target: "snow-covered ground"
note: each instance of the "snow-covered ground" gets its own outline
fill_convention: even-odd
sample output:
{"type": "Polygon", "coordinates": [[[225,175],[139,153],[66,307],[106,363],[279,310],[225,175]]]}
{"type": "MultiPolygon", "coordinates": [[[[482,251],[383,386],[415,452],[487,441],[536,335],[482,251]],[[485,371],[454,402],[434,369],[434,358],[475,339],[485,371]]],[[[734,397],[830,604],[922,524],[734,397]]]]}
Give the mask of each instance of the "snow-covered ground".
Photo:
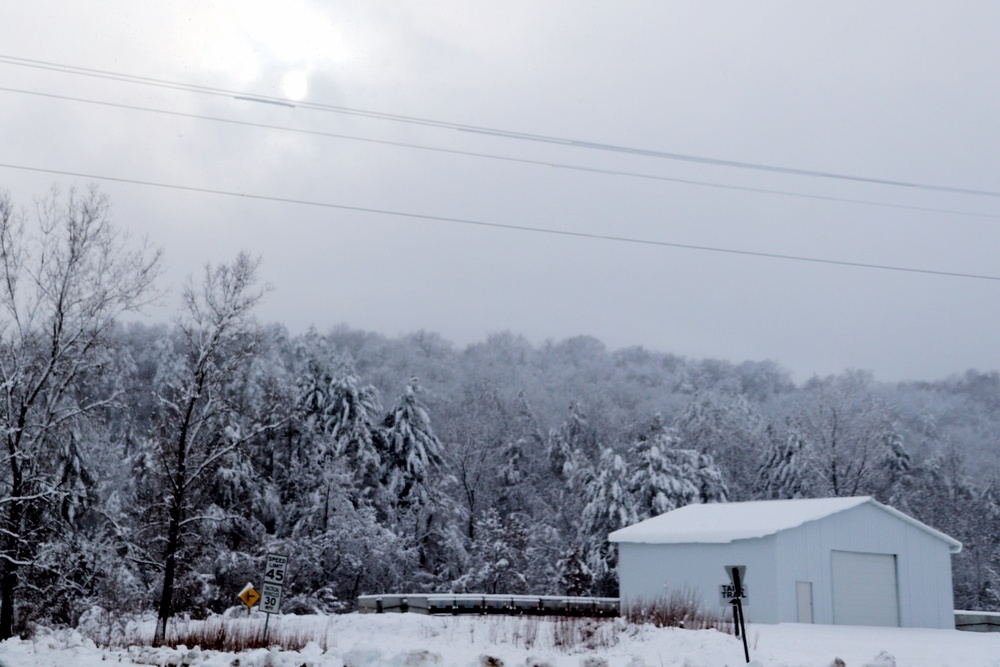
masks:
{"type": "MultiPolygon", "coordinates": [[[[742,644],[736,638],[711,630],[699,631],[628,626],[620,621],[604,621],[590,637],[591,646],[555,647],[556,635],[551,621],[500,617],[429,617],[410,614],[363,615],[352,614],[332,617],[283,617],[277,625],[280,631],[292,631],[318,639],[300,651],[248,651],[234,654],[195,649],[99,648],[75,631],[46,632],[31,640],[12,639],[0,644],[0,659],[5,667],[105,667],[109,665],[192,665],[198,667],[477,667],[491,665],[551,667],[717,667],[745,665],[742,644]]],[[[1000,667],[1000,634],[980,634],[955,631],[781,624],[748,626],[752,664],[764,667],[830,667],[838,657],[848,667],[1000,667]]]]}

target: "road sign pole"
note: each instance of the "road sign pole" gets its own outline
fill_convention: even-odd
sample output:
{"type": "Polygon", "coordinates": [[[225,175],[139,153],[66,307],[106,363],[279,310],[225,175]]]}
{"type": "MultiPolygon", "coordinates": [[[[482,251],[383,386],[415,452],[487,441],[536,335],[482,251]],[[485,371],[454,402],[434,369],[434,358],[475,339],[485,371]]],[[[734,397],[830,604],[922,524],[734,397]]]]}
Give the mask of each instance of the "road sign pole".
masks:
{"type": "Polygon", "coordinates": [[[288,557],[284,555],[268,553],[267,555],[263,586],[262,587],[262,602],[261,609],[266,615],[263,640],[266,648],[268,637],[270,614],[279,612],[283,588],[286,578],[286,572],[288,557]]]}
{"type": "Polygon", "coordinates": [[[733,581],[736,597],[735,596],[736,610],[738,613],[739,632],[742,636],[746,662],[749,663],[750,661],[742,603],[742,583],[740,579],[740,570],[735,568],[732,572],[733,581]]]}

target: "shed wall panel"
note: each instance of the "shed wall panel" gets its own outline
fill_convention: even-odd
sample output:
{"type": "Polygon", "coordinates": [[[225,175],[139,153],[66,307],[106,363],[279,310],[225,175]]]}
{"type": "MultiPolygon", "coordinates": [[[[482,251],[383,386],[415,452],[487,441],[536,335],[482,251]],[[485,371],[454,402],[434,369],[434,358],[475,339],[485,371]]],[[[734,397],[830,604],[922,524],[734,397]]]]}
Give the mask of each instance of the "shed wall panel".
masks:
{"type": "Polygon", "coordinates": [[[817,623],[833,623],[831,553],[835,550],[897,555],[897,566],[899,590],[900,624],[905,627],[954,628],[950,551],[947,544],[915,526],[899,519],[873,505],[862,505],[777,534],[777,553],[779,574],[778,615],[784,622],[794,622],[796,616],[795,581],[814,581],[814,616],[817,623]]]}
{"type": "Polygon", "coordinates": [[[751,603],[744,608],[747,622],[777,623],[775,535],[762,538],[718,544],[647,544],[623,543],[619,545],[619,569],[620,595],[623,605],[649,600],[675,592],[689,591],[698,597],[708,610],[729,611],[719,606],[718,585],[728,583],[728,577],[724,569],[725,565],[747,565],[746,583],[751,603]]]}

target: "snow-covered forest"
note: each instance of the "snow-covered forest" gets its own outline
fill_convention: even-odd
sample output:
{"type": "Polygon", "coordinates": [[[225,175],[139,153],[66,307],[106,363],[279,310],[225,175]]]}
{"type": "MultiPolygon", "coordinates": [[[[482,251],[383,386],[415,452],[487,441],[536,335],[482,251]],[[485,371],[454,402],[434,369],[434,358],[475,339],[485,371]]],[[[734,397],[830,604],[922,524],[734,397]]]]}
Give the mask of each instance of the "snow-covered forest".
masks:
{"type": "Polygon", "coordinates": [[[0,485],[0,638],[14,635],[38,621],[73,624],[93,604],[122,612],[153,611],[163,621],[181,612],[197,616],[231,607],[244,584],[257,578],[265,552],[285,552],[292,558],[282,611],[345,611],[358,594],[391,591],[470,591],[549,594],[616,594],[615,555],[604,537],[623,525],[693,502],[867,494],[896,507],[964,542],[965,549],[953,559],[956,607],[1000,610],[1000,374],[972,370],[937,382],[887,384],[858,369],[797,384],[778,363],[696,360],[639,348],[612,350],[586,336],[537,345],[506,331],[462,349],[427,331],[393,338],[348,328],[292,335],[279,324],[260,324],[253,311],[268,289],[259,279],[259,260],[243,255],[207,268],[180,293],[162,297],[181,304],[169,326],[122,320],[157,297],[158,251],[126,238],[107,221],[107,200],[93,190],[56,199],[25,218],[9,198],[0,198],[0,415],[4,438],[0,485]]]}

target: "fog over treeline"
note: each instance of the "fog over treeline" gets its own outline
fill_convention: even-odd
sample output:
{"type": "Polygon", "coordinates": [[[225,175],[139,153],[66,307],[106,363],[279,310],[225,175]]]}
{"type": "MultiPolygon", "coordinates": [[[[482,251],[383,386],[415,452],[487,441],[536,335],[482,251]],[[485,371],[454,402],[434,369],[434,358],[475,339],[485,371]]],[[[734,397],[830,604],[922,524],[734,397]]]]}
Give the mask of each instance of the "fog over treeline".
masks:
{"type": "Polygon", "coordinates": [[[346,327],[291,336],[281,324],[258,324],[253,309],[268,295],[258,279],[259,261],[244,254],[191,278],[172,325],[122,324],[121,318],[153,297],[159,257],[155,249],[129,243],[106,219],[107,201],[92,191],[53,201],[39,232],[0,198],[0,374],[0,415],[5,437],[0,485],[0,636],[27,630],[33,622],[73,623],[94,604],[116,612],[156,612],[162,623],[179,612],[200,615],[232,608],[244,583],[258,580],[264,554],[277,551],[291,557],[282,611],[346,611],[358,594],[397,591],[616,595],[616,555],[605,536],[619,527],[689,503],[870,494],[963,541],[964,551],[953,558],[956,608],[1000,610],[1000,484],[997,436],[1000,432],[1000,374],[970,370],[936,382],[883,383],[860,369],[798,383],[775,361],[696,360],[641,348],[611,350],[587,335],[538,345],[507,331],[461,349],[429,331],[390,337],[346,327]]]}

